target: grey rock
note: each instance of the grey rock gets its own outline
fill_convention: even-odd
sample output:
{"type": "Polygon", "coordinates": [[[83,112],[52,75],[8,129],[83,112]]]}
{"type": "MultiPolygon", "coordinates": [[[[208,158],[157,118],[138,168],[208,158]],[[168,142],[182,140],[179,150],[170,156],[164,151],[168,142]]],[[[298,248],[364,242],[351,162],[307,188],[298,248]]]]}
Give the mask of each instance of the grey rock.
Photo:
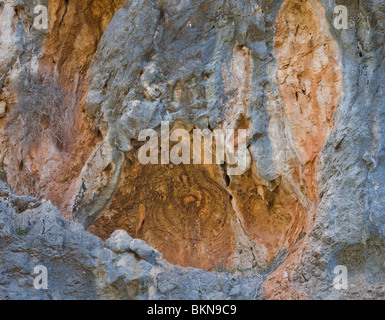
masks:
{"type": "Polygon", "coordinates": [[[254,299],[263,277],[257,274],[244,277],[189,268],[174,266],[164,261],[161,254],[141,240],[132,238],[126,231],[116,230],[104,244],[100,239],[84,230],[83,226],[75,222],[65,220],[51,202],[45,202],[36,207],[16,214],[17,209],[11,202],[0,197],[0,299],[7,300],[24,299],[28,300],[71,299],[254,299]],[[34,288],[34,279],[38,276],[34,272],[35,266],[46,266],[48,273],[48,290],[39,290],[34,288]]]}
{"type": "Polygon", "coordinates": [[[142,240],[138,239],[135,239],[130,242],[130,247],[131,251],[135,252],[140,258],[152,264],[156,263],[157,262],[161,262],[162,258],[162,255],[157,251],[148,245],[142,240]]]}
{"type": "Polygon", "coordinates": [[[0,253],[0,299],[89,299],[97,299],[97,291],[93,285],[94,279],[93,271],[96,266],[96,250],[101,247],[102,241],[96,237],[84,231],[82,227],[76,223],[64,220],[57,209],[49,202],[45,202],[37,208],[27,210],[17,214],[18,207],[13,207],[11,202],[0,199],[0,253]],[[35,277],[34,268],[41,265],[46,266],[48,273],[48,290],[36,290],[33,285],[35,277]]]}
{"type": "MultiPolygon", "coordinates": [[[[270,80],[269,70],[274,66],[274,21],[283,1],[222,1],[152,1],[128,0],[116,14],[102,37],[90,69],[85,109],[103,132],[107,132],[117,151],[130,152],[131,142],[143,128],[156,128],[162,120],[190,122],[200,127],[215,128],[224,118],[224,106],[231,93],[225,94],[221,73],[223,62],[231,60],[235,43],[251,49],[255,66],[252,76],[252,92],[247,116],[251,122],[252,131],[249,148],[261,177],[272,182],[276,177],[268,128],[269,116],[266,106],[267,87],[272,86],[273,94],[278,94],[270,80]],[[182,79],[187,99],[174,99],[174,89],[182,79]],[[256,14],[255,7],[261,8],[261,14],[256,14]]],[[[335,116],[335,127],[320,155],[318,182],[319,200],[315,209],[313,226],[298,266],[287,275],[293,287],[299,288],[311,299],[384,299],[385,221],[385,124],[384,93],[385,5],[383,0],[345,1],[353,26],[348,30],[332,29],[336,0],[320,0],[332,33],[340,46],[345,91],[335,116]],[[333,287],[334,268],[338,265],[345,265],[349,272],[349,290],[336,291],[333,287]]],[[[0,233],[0,299],[253,299],[262,295],[261,286],[268,274],[231,275],[169,265],[162,260],[160,253],[143,242],[122,232],[116,232],[105,242],[85,231],[83,226],[63,219],[57,209],[49,202],[42,203],[33,197],[13,195],[5,183],[0,184],[0,233]],[[49,274],[49,290],[33,289],[33,268],[37,265],[47,266],[49,274]]],[[[20,62],[22,71],[38,55],[47,34],[23,27],[33,19],[32,8],[36,1],[21,1],[6,1],[7,5],[28,9],[19,11],[20,18],[14,28],[15,40],[10,47],[1,51],[0,70],[0,88],[4,89],[12,69],[20,62]]],[[[88,227],[105,203],[100,203],[85,208],[88,227]]],[[[107,202],[115,186],[108,185],[107,202]]],[[[116,166],[116,177],[121,167],[116,166]]]]}
{"type": "Polygon", "coordinates": [[[10,197],[10,201],[15,208],[18,213],[25,211],[25,210],[35,208],[40,206],[40,201],[36,198],[29,196],[14,196],[14,195],[10,197]]]}
{"type": "Polygon", "coordinates": [[[128,251],[130,248],[130,243],[133,239],[126,231],[122,230],[116,230],[110,237],[110,238],[106,240],[105,244],[108,248],[117,253],[122,253],[128,251]]]}
{"type": "Polygon", "coordinates": [[[11,189],[9,185],[5,182],[1,180],[0,181],[0,197],[6,197],[10,195],[11,191],[11,189]]]}

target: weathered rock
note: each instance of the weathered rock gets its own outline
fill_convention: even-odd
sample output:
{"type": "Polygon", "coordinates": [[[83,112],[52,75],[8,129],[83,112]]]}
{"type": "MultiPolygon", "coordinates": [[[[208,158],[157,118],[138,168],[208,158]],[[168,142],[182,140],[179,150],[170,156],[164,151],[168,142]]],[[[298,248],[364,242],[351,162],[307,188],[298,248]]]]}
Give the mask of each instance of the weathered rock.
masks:
{"type": "Polygon", "coordinates": [[[126,231],[122,230],[116,230],[106,242],[106,246],[113,251],[117,253],[122,253],[127,251],[130,250],[130,244],[133,239],[126,231]]]}
{"type": "MultiPolygon", "coordinates": [[[[223,259],[228,268],[239,267],[244,269],[258,267],[267,268],[282,247],[290,248],[304,229],[303,223],[307,213],[314,206],[311,189],[314,181],[310,182],[309,191],[302,187],[304,178],[298,172],[305,169],[305,162],[298,158],[290,140],[282,133],[270,132],[267,118],[275,116],[274,121],[283,121],[283,115],[270,115],[264,104],[264,81],[261,72],[268,74],[267,47],[263,40],[270,33],[262,22],[262,8],[255,4],[239,1],[228,3],[222,1],[186,2],[179,7],[169,3],[153,4],[149,2],[134,1],[124,5],[117,13],[102,38],[89,72],[90,92],[86,99],[86,107],[90,114],[99,120],[101,130],[108,130],[108,138],[114,139],[118,150],[128,153],[127,159],[114,169],[121,174],[115,185],[116,191],[103,206],[95,205],[94,215],[89,208],[75,212],[75,218],[84,222],[84,215],[95,216],[89,230],[105,239],[116,229],[122,228],[147,241],[173,263],[213,270],[223,259]],[[201,128],[248,129],[250,169],[244,176],[227,178],[227,167],[198,165],[190,168],[181,166],[142,166],[137,160],[138,143],[134,142],[141,130],[149,128],[159,129],[161,121],[170,121],[174,128],[201,128]],[[280,143],[282,139],[287,150],[288,160],[284,163],[279,154],[266,153],[280,143]],[[174,38],[175,30],[183,36],[174,38]],[[276,133],[272,142],[268,137],[276,133]],[[232,12],[245,12],[238,16],[232,12]],[[138,95],[134,97],[133,90],[137,90],[138,95]],[[112,44],[110,38],[116,39],[112,44]]],[[[266,14],[272,23],[274,17],[266,14]]],[[[93,188],[92,194],[99,193],[93,188]]]]}
{"type": "Polygon", "coordinates": [[[29,300],[42,299],[94,299],[98,297],[94,282],[93,270],[97,267],[96,259],[102,244],[101,240],[94,236],[85,232],[81,226],[75,223],[64,220],[57,209],[50,202],[46,202],[37,208],[27,210],[21,213],[16,213],[17,208],[13,207],[11,203],[6,200],[0,199],[0,262],[0,299],[25,299],[29,300]],[[34,272],[36,266],[46,266],[48,273],[48,290],[38,290],[34,288],[34,279],[39,275],[34,272]]]}
{"type": "Polygon", "coordinates": [[[144,242],[144,241],[139,239],[135,239],[130,242],[130,247],[131,251],[135,252],[140,258],[153,264],[157,261],[159,261],[162,259],[162,255],[144,242]]]}
{"type": "MultiPolygon", "coordinates": [[[[384,72],[385,5],[382,0],[338,1],[348,9],[348,29],[335,29],[337,1],[315,0],[247,1],[243,0],[129,1],[38,1],[49,8],[49,30],[37,30],[33,26],[35,0],[16,1],[6,0],[0,3],[0,159],[10,186],[19,196],[13,195],[7,184],[0,183],[0,253],[1,259],[0,297],[15,299],[19,297],[42,299],[57,298],[166,299],[175,298],[208,299],[212,298],[323,299],[384,298],[385,223],[384,72]],[[138,134],[143,129],[159,130],[162,121],[170,121],[172,128],[197,129],[247,129],[247,171],[239,176],[228,175],[229,165],[141,165],[138,160],[138,134]],[[12,110],[29,96],[18,87],[19,82],[33,75],[45,77],[37,87],[52,83],[66,94],[63,101],[69,132],[56,142],[44,135],[31,146],[18,139],[29,121],[12,128],[12,110]],[[39,259],[53,271],[52,286],[47,292],[33,290],[31,269],[39,259]],[[348,290],[336,290],[334,268],[343,265],[349,270],[348,290]],[[42,202],[43,198],[51,200],[66,218],[77,220],[80,224],[63,220],[50,202],[42,202]],[[228,272],[217,273],[182,266],[228,272]],[[65,282],[59,272],[69,273],[65,282]],[[83,227],[102,239],[85,232],[83,227]]],[[[53,122],[45,120],[46,130],[53,130],[53,122]]]]}
{"type": "Polygon", "coordinates": [[[133,239],[124,231],[117,231],[104,243],[97,237],[88,233],[77,223],[64,220],[57,209],[48,201],[36,208],[17,213],[11,202],[0,198],[0,299],[154,299],[253,299],[261,282],[262,276],[256,275],[243,278],[224,273],[212,273],[197,269],[186,269],[168,264],[157,251],[150,247],[141,240],[133,239]],[[48,268],[47,289],[35,289],[34,281],[38,275],[33,272],[38,265],[48,268]]]}
{"type": "MultiPolygon", "coordinates": [[[[383,160],[384,151],[383,144],[378,142],[383,136],[384,111],[377,109],[383,99],[383,82],[379,81],[384,58],[380,52],[384,45],[384,38],[378,35],[384,30],[384,24],[379,22],[385,12],[383,4],[379,1],[368,1],[363,5],[353,2],[345,3],[349,13],[349,30],[340,30],[330,29],[339,44],[343,69],[343,83],[345,87],[341,100],[334,116],[335,125],[321,153],[318,165],[318,185],[319,201],[312,219],[310,233],[301,240],[297,249],[264,284],[267,293],[264,298],[292,298],[375,299],[384,297],[382,284],[385,276],[383,269],[384,251],[382,226],[383,216],[383,184],[380,180],[384,175],[382,166],[373,165],[383,160]],[[336,290],[333,284],[334,268],[340,264],[347,268],[349,277],[347,290],[336,290]],[[368,159],[372,165],[367,166],[368,159]]],[[[335,3],[320,1],[324,8],[329,25],[333,25],[335,3]]]]}
{"type": "MultiPolygon", "coordinates": [[[[0,101],[7,104],[7,110],[11,111],[20,99],[24,92],[17,89],[18,81],[30,76],[40,75],[45,79],[54,79],[55,83],[64,91],[65,97],[60,103],[66,111],[61,113],[66,123],[67,134],[60,137],[60,146],[42,136],[33,145],[25,144],[20,140],[23,125],[6,130],[9,112],[0,126],[3,133],[0,138],[1,148],[0,155],[11,186],[19,194],[41,195],[45,198],[52,200],[61,210],[62,214],[70,218],[72,214],[73,199],[79,190],[79,177],[83,167],[101,139],[83,111],[84,97],[85,75],[98,44],[100,38],[115,12],[121,6],[122,0],[106,1],[93,1],[89,0],[78,2],[25,0],[17,3],[12,0],[4,0],[0,9],[1,28],[0,33],[0,101]],[[34,20],[38,15],[33,11],[37,5],[47,6],[49,15],[48,30],[34,28],[34,20]]],[[[38,93],[35,103],[49,103],[49,101],[40,101],[38,93]]],[[[50,132],[56,129],[52,125],[45,129],[50,132]]],[[[32,120],[26,116],[28,125],[33,126],[32,120]]]]}
{"type": "Polygon", "coordinates": [[[5,117],[7,110],[7,105],[5,101],[0,101],[0,118],[5,117]]]}

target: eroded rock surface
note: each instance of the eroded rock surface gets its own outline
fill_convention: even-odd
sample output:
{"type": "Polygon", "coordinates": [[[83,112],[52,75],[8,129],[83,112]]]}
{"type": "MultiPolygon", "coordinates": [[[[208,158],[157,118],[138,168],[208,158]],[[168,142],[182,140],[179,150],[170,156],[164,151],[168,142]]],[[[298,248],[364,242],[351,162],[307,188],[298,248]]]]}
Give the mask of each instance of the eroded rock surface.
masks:
{"type": "Polygon", "coordinates": [[[358,1],[297,0],[263,1],[188,0],[72,1],[41,2],[49,8],[49,30],[37,30],[32,27],[36,1],[0,1],[0,122],[1,164],[10,186],[1,186],[3,225],[1,255],[6,258],[0,266],[10,274],[0,281],[0,292],[4,297],[55,298],[167,299],[172,298],[258,298],[267,299],[384,298],[384,202],[385,196],[383,83],[385,6],[380,0],[358,1]],[[154,128],[160,136],[162,121],[168,121],[172,128],[183,128],[192,135],[194,129],[245,129],[247,133],[247,171],[241,175],[229,175],[230,164],[174,165],[143,165],[138,161],[139,131],[154,128]],[[54,257],[65,257],[72,285],[61,283],[58,277],[49,293],[36,293],[31,286],[31,265],[40,258],[49,268],[61,271],[54,257]],[[37,129],[36,141],[26,143],[23,133],[33,121],[17,108],[45,105],[60,99],[60,113],[44,113],[37,129]],[[348,290],[335,290],[333,269],[339,265],[345,266],[349,272],[348,290]],[[342,4],[348,9],[348,29],[334,28],[335,7],[342,4]],[[23,237],[14,235],[28,223],[35,227],[23,237]],[[38,231],[43,228],[47,220],[58,237],[38,231]],[[26,83],[39,92],[52,88],[48,95],[34,95],[35,90],[23,90],[26,83]],[[219,269],[237,274],[208,272],[219,269]],[[12,270],[12,259],[16,259],[18,267],[12,270]],[[50,96],[55,91],[62,99],[50,96]]]}
{"type": "Polygon", "coordinates": [[[24,199],[11,194],[9,198],[0,198],[0,299],[122,299],[254,299],[262,282],[262,276],[257,273],[242,277],[223,272],[214,273],[192,268],[187,269],[169,264],[160,253],[139,239],[133,239],[126,231],[118,230],[104,243],[101,239],[85,231],[81,225],[75,222],[65,220],[51,202],[45,202],[36,207],[37,198],[24,199]],[[35,279],[41,273],[34,268],[45,266],[47,273],[47,289],[37,291],[35,279]],[[20,205],[15,207],[15,203],[26,203],[28,208],[20,212],[20,205]]]}

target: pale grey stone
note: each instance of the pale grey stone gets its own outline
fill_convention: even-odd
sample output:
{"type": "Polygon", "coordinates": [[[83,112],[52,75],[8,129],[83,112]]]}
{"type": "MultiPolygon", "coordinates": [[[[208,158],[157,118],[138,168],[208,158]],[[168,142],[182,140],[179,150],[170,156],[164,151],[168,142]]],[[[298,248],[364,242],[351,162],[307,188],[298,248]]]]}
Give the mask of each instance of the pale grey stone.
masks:
{"type": "Polygon", "coordinates": [[[108,248],[117,253],[122,253],[128,251],[130,248],[130,243],[133,239],[126,231],[122,230],[116,230],[105,243],[108,248]]]}

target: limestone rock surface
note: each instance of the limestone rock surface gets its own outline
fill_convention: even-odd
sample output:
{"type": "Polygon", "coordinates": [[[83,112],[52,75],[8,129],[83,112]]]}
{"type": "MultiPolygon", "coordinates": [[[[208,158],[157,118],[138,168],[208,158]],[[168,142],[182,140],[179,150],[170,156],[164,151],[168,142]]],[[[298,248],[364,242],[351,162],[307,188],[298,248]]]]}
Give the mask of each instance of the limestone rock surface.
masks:
{"type": "Polygon", "coordinates": [[[385,78],[385,3],[381,0],[233,0],[89,0],[75,1],[1,0],[0,8],[0,298],[5,299],[186,299],[383,299],[385,294],[385,78]],[[193,130],[246,130],[245,172],[240,175],[231,175],[232,164],[141,164],[138,153],[145,142],[138,137],[142,130],[153,128],[161,141],[162,125],[166,121],[172,129],[185,129],[193,143],[193,130]],[[46,266],[49,274],[49,290],[34,289],[34,268],[37,264],[46,266]],[[340,290],[335,287],[336,269],[342,266],[348,271],[347,288],[340,290]],[[47,7],[47,28],[36,28],[37,5],[47,7]]]}

